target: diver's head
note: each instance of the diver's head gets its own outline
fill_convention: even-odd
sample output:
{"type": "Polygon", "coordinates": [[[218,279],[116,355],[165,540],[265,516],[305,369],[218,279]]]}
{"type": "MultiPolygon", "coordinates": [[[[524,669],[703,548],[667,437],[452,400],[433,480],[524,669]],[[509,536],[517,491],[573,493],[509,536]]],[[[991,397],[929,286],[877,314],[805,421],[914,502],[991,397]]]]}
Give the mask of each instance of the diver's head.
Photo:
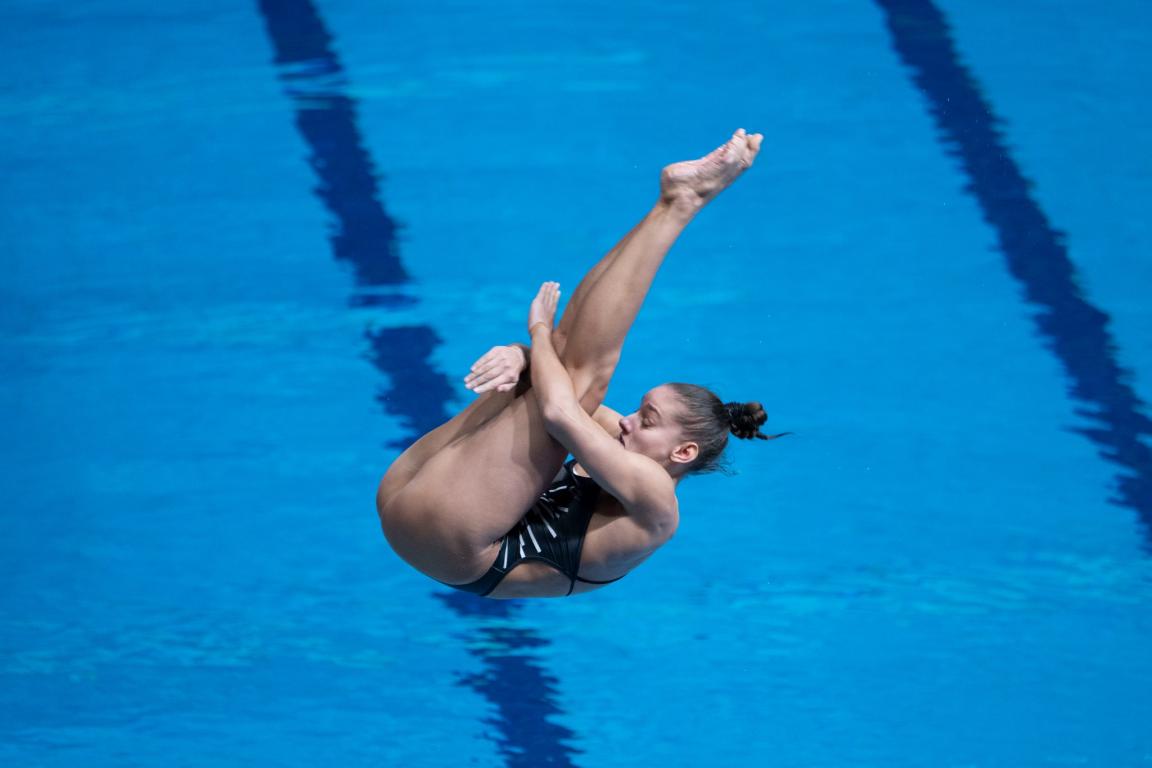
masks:
{"type": "Polygon", "coordinates": [[[621,442],[627,450],[645,455],[663,465],[673,477],[724,469],[720,456],[727,444],[729,433],[744,439],[774,439],[789,432],[770,436],[760,433],[759,428],[768,418],[759,402],[725,403],[710,390],[696,385],[680,383],[670,383],[656,387],[645,394],[637,411],[620,419],[621,442]]]}

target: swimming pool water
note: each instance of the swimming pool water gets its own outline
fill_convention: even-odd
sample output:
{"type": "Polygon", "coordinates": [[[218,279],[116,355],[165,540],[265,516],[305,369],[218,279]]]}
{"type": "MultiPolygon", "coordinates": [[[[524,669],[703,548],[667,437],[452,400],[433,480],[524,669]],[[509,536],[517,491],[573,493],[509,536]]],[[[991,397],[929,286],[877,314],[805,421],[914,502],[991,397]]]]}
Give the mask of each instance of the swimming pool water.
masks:
{"type": "Polygon", "coordinates": [[[423,765],[1136,766],[1152,761],[1149,411],[1152,339],[1148,153],[1141,152],[1152,114],[1139,98],[1152,66],[1140,33],[1149,17],[1143,4],[895,2],[773,4],[308,2],[75,4],[14,0],[2,8],[0,382],[5,536],[0,536],[0,760],[9,765],[423,765]],[[681,378],[715,386],[726,399],[762,399],[784,441],[732,447],[737,474],[684,483],[677,539],[621,583],[575,600],[496,603],[449,592],[399,562],[381,538],[371,503],[377,479],[406,442],[468,401],[459,377],[489,345],[521,338],[524,309],[542,279],[568,286],[647,209],[662,164],[706,151],[739,125],[767,134],[758,166],[695,222],[672,253],[631,336],[608,402],[625,409],[653,384],[681,378]]]}

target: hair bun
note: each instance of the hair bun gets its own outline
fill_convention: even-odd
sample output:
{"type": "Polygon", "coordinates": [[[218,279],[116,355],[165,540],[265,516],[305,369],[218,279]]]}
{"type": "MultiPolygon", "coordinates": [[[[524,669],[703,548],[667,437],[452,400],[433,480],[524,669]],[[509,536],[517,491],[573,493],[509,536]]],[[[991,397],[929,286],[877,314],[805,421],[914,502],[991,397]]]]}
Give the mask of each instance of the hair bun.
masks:
{"type": "Polygon", "coordinates": [[[724,405],[728,413],[730,431],[737,437],[743,439],[769,439],[767,435],[762,434],[758,428],[767,421],[767,415],[762,406],[759,402],[751,402],[743,403],[731,402],[724,405]]]}

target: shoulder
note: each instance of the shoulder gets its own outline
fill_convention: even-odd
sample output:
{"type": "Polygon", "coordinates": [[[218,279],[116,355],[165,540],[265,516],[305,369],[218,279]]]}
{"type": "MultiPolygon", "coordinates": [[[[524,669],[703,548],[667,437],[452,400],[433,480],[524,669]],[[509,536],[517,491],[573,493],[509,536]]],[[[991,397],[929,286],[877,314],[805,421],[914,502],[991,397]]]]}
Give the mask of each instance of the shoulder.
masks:
{"type": "Polygon", "coordinates": [[[664,468],[647,457],[625,453],[624,459],[630,466],[642,491],[634,494],[630,499],[621,501],[628,516],[658,540],[666,540],[674,534],[679,522],[679,508],[676,493],[676,484],[664,468]]]}

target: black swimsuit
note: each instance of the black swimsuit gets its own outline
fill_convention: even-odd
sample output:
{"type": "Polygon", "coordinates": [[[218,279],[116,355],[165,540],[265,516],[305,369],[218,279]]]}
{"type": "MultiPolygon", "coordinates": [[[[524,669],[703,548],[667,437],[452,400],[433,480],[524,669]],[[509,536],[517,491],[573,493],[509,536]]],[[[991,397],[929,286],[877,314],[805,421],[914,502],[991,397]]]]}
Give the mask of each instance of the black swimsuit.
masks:
{"type": "Polygon", "coordinates": [[[490,594],[512,568],[524,561],[539,561],[548,564],[569,578],[571,582],[567,595],[572,593],[576,582],[603,584],[618,580],[598,581],[581,578],[578,574],[583,543],[601,490],[591,478],[578,475],[573,470],[575,459],[567,461],[558,477],[512,530],[501,539],[501,548],[491,568],[480,578],[473,582],[449,586],[482,596],[490,594]]]}

